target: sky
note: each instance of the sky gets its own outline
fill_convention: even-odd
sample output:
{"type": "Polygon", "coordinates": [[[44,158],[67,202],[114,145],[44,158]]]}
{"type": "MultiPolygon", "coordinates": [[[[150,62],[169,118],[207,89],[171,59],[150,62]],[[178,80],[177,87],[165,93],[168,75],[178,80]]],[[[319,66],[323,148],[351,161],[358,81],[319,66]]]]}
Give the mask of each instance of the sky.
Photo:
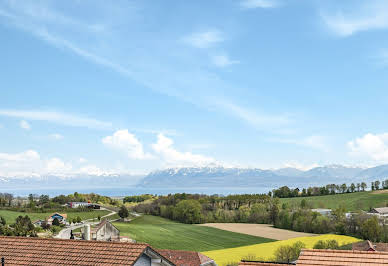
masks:
{"type": "Polygon", "coordinates": [[[87,0],[50,1],[0,0],[0,176],[11,176],[126,173],[141,174],[170,167],[195,166],[255,167],[266,169],[289,167],[304,169],[325,165],[370,166],[388,163],[388,119],[387,115],[388,89],[388,1],[382,0],[213,0],[182,1],[176,0],[109,1],[87,0]]]}

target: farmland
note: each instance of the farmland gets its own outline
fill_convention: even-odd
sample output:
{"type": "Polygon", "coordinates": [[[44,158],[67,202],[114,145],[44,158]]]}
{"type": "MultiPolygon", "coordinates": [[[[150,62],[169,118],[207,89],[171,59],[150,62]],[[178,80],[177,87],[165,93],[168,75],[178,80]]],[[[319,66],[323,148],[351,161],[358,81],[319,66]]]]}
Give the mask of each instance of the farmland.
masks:
{"type": "Polygon", "coordinates": [[[312,234],[301,232],[297,232],[283,229],[275,228],[271,225],[267,224],[258,224],[236,223],[209,223],[207,224],[203,224],[200,226],[206,226],[216,228],[233,232],[246,234],[256,236],[279,240],[286,240],[292,238],[308,236],[315,236],[312,234]]]}
{"type": "Polygon", "coordinates": [[[369,191],[365,192],[350,193],[330,195],[320,196],[305,197],[289,198],[281,198],[280,201],[282,203],[295,204],[299,205],[303,198],[310,204],[312,208],[328,208],[333,209],[337,208],[341,206],[345,207],[347,211],[368,210],[375,207],[383,207],[387,206],[388,202],[388,191],[377,191],[381,193],[378,193],[369,191]]]}
{"type": "Polygon", "coordinates": [[[148,243],[155,248],[166,249],[174,249],[200,251],[204,251],[229,248],[271,242],[275,240],[260,237],[237,233],[204,226],[192,225],[179,223],[166,219],[160,217],[144,215],[144,216],[139,217],[128,223],[113,223],[120,230],[121,235],[128,236],[140,242],[144,242],[148,243]]]}
{"type": "MultiPolygon", "coordinates": [[[[14,222],[17,217],[21,215],[23,216],[28,215],[32,221],[40,219],[44,219],[53,213],[54,212],[41,213],[37,213],[21,212],[5,210],[0,210],[0,216],[4,217],[9,224],[14,222]]],[[[68,221],[70,219],[76,218],[78,216],[83,220],[89,219],[98,218],[98,216],[102,216],[106,215],[110,213],[110,211],[101,210],[101,211],[79,212],[67,212],[68,217],[68,221]]],[[[65,212],[61,211],[60,213],[67,213],[65,212]]]]}
{"type": "Polygon", "coordinates": [[[207,256],[215,260],[218,265],[223,266],[229,263],[234,262],[238,262],[244,257],[248,256],[252,257],[253,256],[261,260],[269,260],[273,259],[274,253],[278,247],[285,245],[291,245],[296,242],[299,241],[303,242],[306,246],[306,248],[312,248],[317,241],[321,240],[336,239],[340,245],[342,245],[359,241],[357,238],[347,236],[333,235],[327,234],[329,235],[325,235],[310,237],[302,237],[279,241],[273,242],[233,248],[203,252],[207,256]]]}

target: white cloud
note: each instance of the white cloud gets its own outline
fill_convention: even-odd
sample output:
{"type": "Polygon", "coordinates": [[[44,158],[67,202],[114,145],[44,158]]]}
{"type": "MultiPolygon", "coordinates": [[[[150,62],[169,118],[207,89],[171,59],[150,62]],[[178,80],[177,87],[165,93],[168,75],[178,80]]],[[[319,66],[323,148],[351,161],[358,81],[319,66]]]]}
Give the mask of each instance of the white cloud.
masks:
{"type": "Polygon", "coordinates": [[[72,165],[69,163],[65,163],[65,162],[58,158],[51,158],[53,159],[49,159],[46,163],[45,169],[47,173],[52,174],[62,174],[70,172],[72,169],[72,165]]]}
{"type": "Polygon", "coordinates": [[[240,61],[232,60],[226,55],[215,55],[217,56],[213,56],[212,59],[213,64],[219,67],[226,67],[234,64],[238,64],[239,62],[240,61]]]}
{"type": "Polygon", "coordinates": [[[80,168],[79,173],[83,174],[92,175],[100,176],[101,175],[107,174],[107,172],[101,169],[95,165],[87,165],[85,166],[80,168]]]}
{"type": "Polygon", "coordinates": [[[30,130],[31,128],[30,124],[28,122],[24,120],[20,121],[20,124],[19,124],[21,128],[26,130],[30,130]]]}
{"type": "Polygon", "coordinates": [[[56,133],[55,134],[51,134],[50,137],[51,138],[56,140],[60,140],[64,138],[64,136],[60,134],[56,133]]]}
{"type": "Polygon", "coordinates": [[[190,166],[207,165],[213,163],[217,163],[213,158],[197,154],[194,154],[190,152],[181,152],[176,150],[173,146],[174,143],[173,140],[167,137],[162,134],[158,134],[156,143],[152,145],[153,150],[162,157],[162,158],[168,165],[181,166],[190,166]]]}
{"type": "Polygon", "coordinates": [[[245,9],[262,8],[271,8],[278,7],[279,5],[279,1],[275,0],[242,0],[240,3],[241,7],[245,9]]]}
{"type": "Polygon", "coordinates": [[[91,118],[70,114],[60,112],[50,111],[23,110],[0,109],[0,116],[5,116],[9,117],[22,118],[32,120],[51,122],[67,126],[80,127],[85,127],[89,128],[102,129],[110,128],[112,126],[111,123],[101,121],[91,118]]]}
{"type": "Polygon", "coordinates": [[[138,140],[134,134],[129,133],[127,129],[119,130],[115,132],[112,136],[108,136],[102,139],[102,143],[107,146],[111,148],[125,152],[130,158],[135,159],[148,159],[152,157],[150,154],[144,152],[142,143],[138,140]]]}
{"type": "Polygon", "coordinates": [[[19,162],[28,161],[33,161],[41,159],[39,153],[33,150],[27,150],[27,151],[19,153],[0,153],[0,160],[9,161],[19,162]]]}
{"type": "Polygon", "coordinates": [[[80,164],[85,163],[87,162],[87,159],[81,157],[80,159],[79,157],[79,163],[82,163],[80,164]]]}
{"type": "Polygon", "coordinates": [[[347,143],[351,155],[371,159],[380,162],[388,162],[388,133],[376,134],[368,133],[361,137],[351,141],[347,143]]]}
{"type": "Polygon", "coordinates": [[[208,48],[213,45],[221,42],[225,40],[224,39],[223,35],[220,31],[216,30],[210,30],[208,31],[193,33],[183,38],[183,41],[192,46],[199,48],[208,48]]]}
{"type": "Polygon", "coordinates": [[[323,14],[321,15],[324,22],[329,29],[336,34],[343,37],[349,36],[359,32],[371,30],[382,29],[388,28],[388,2],[379,0],[372,0],[363,3],[363,5],[354,7],[351,11],[346,12],[342,11],[337,11],[337,13],[329,15],[327,14],[323,14]]]}

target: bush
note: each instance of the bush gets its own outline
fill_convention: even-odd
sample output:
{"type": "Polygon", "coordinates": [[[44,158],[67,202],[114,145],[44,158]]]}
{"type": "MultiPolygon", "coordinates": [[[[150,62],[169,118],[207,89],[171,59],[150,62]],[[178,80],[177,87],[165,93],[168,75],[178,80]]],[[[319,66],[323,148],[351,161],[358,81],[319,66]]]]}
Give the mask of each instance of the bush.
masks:
{"type": "Polygon", "coordinates": [[[280,246],[275,252],[275,260],[278,262],[289,262],[297,260],[301,251],[301,249],[305,248],[305,244],[303,242],[299,241],[292,245],[288,245],[280,246]]]}

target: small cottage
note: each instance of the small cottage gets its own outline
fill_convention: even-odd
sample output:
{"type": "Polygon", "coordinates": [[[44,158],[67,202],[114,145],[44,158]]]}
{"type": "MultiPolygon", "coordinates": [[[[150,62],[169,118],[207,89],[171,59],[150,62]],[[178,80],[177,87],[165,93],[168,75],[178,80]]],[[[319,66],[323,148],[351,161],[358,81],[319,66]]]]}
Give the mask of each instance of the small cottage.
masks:
{"type": "Polygon", "coordinates": [[[63,214],[55,213],[46,218],[47,224],[52,225],[52,223],[55,219],[59,219],[57,220],[62,224],[66,224],[67,220],[67,214],[63,214]]]}

